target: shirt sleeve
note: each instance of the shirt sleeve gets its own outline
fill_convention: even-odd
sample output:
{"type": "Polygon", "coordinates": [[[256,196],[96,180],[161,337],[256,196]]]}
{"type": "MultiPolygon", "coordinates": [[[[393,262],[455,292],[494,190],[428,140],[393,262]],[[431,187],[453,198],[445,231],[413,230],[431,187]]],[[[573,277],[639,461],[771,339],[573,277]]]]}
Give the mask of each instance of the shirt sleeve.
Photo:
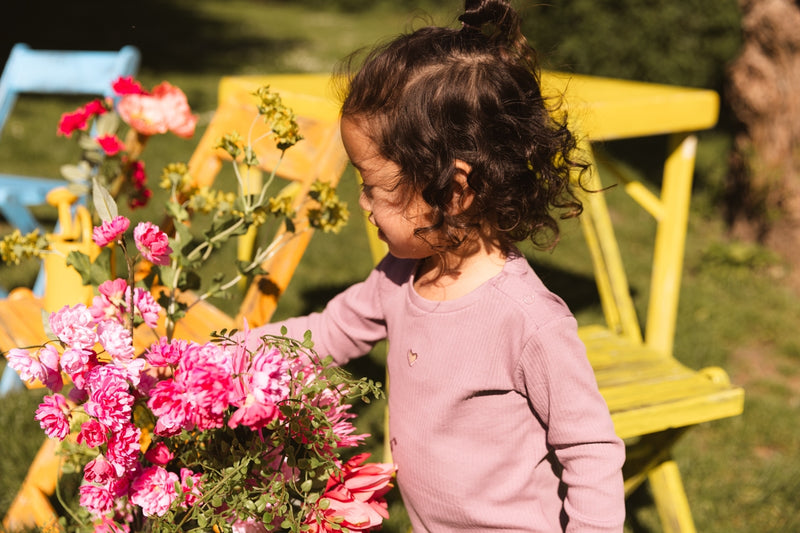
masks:
{"type": "Polygon", "coordinates": [[[250,337],[255,339],[264,334],[278,334],[285,325],[289,337],[302,339],[306,331],[310,331],[315,351],[321,356],[331,355],[337,364],[342,365],[351,359],[367,354],[375,344],[386,337],[386,324],[380,297],[382,280],[384,276],[382,263],[371,272],[366,280],[350,287],[332,299],[322,312],[291,318],[284,321],[268,324],[254,329],[250,337]]]}
{"type": "Polygon", "coordinates": [[[564,506],[568,519],[567,532],[622,532],[625,513],[622,468],[625,458],[625,445],[615,432],[606,402],[599,392],[593,370],[587,359],[585,347],[577,334],[577,325],[573,316],[566,316],[552,321],[539,329],[526,347],[521,363],[525,388],[534,410],[546,427],[548,445],[554,452],[563,469],[561,477],[567,488],[564,506]]]}

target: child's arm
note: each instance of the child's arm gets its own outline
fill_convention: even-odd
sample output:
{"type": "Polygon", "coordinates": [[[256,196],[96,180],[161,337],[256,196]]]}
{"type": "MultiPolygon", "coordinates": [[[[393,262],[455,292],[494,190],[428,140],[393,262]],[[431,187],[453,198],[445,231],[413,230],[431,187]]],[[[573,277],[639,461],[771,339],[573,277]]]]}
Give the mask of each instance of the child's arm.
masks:
{"type": "Polygon", "coordinates": [[[337,364],[342,365],[351,359],[365,354],[379,341],[386,337],[386,330],[380,298],[380,283],[384,274],[380,264],[365,281],[352,286],[333,298],[322,312],[288,319],[281,322],[272,323],[254,329],[249,338],[256,339],[263,334],[280,334],[281,327],[285,326],[289,337],[302,339],[306,331],[311,331],[315,351],[322,356],[332,355],[337,364]]]}
{"type": "Polygon", "coordinates": [[[563,467],[562,480],[567,486],[565,510],[569,518],[567,532],[622,532],[625,513],[623,480],[621,469],[625,459],[625,444],[616,436],[607,405],[598,390],[594,373],[586,357],[585,347],[578,337],[574,317],[565,317],[553,321],[541,328],[527,347],[523,363],[526,385],[533,407],[547,428],[547,441],[563,467]]]}

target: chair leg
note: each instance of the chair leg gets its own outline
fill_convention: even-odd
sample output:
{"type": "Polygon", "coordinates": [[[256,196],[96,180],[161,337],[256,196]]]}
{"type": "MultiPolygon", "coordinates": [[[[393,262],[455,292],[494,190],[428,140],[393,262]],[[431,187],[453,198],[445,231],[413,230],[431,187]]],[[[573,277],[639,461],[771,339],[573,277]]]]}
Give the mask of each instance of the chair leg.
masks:
{"type": "Polygon", "coordinates": [[[38,527],[40,531],[47,533],[55,533],[60,531],[58,524],[58,517],[48,499],[54,492],[58,479],[58,473],[60,469],[60,459],[56,453],[58,442],[52,439],[46,439],[37,454],[20,489],[8,510],[3,522],[4,531],[15,531],[38,527]]]}
{"type": "Polygon", "coordinates": [[[12,391],[21,390],[25,389],[25,385],[14,369],[7,365],[6,365],[0,378],[0,397],[4,396],[12,391]]]}
{"type": "Polygon", "coordinates": [[[688,501],[677,465],[674,460],[668,459],[652,469],[648,475],[648,479],[663,529],[665,533],[696,533],[688,501]]]}

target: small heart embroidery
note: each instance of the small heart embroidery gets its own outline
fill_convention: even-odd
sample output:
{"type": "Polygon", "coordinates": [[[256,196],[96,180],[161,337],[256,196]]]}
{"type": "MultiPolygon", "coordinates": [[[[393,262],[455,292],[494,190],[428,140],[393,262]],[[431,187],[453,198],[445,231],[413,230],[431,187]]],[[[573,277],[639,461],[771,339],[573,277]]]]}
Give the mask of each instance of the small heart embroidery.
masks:
{"type": "Polygon", "coordinates": [[[410,366],[413,366],[417,360],[418,356],[418,354],[411,350],[409,350],[408,353],[408,361],[410,366]]]}

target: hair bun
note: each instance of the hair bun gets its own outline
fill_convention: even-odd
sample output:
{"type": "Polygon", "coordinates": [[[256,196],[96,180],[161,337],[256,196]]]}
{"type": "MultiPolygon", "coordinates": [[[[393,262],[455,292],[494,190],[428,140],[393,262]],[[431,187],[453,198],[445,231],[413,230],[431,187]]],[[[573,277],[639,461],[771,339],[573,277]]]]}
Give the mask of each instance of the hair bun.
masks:
{"type": "Polygon", "coordinates": [[[490,24],[494,25],[505,33],[510,29],[508,22],[515,26],[516,20],[516,14],[507,0],[465,0],[465,12],[457,18],[463,23],[465,28],[481,30],[484,25],[490,24]]]}

